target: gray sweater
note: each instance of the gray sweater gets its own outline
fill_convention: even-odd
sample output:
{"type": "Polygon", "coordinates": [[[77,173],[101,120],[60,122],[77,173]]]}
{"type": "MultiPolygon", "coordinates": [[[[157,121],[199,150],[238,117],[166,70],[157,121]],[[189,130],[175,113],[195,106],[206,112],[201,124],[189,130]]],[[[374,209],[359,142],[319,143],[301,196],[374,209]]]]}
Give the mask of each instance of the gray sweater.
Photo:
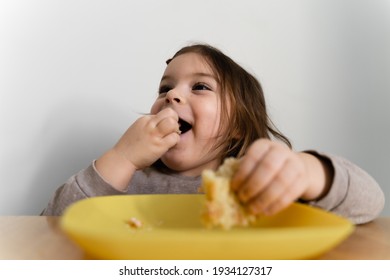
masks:
{"type": "MultiPolygon", "coordinates": [[[[167,172],[163,172],[152,167],[140,171],[136,171],[126,192],[121,192],[115,189],[102,178],[97,171],[93,162],[90,166],[74,175],[64,184],[57,189],[49,203],[41,215],[62,215],[65,209],[74,202],[90,197],[110,195],[137,194],[192,194],[199,193],[198,191],[201,181],[201,177],[189,177],[167,172]]],[[[312,205],[345,217],[357,224],[365,223],[370,221],[377,217],[383,209],[384,205],[384,194],[375,180],[363,170],[349,161],[337,156],[326,154],[321,154],[314,152],[310,153],[320,157],[324,157],[330,161],[334,169],[334,176],[330,190],[324,197],[316,201],[306,202],[312,205]]]]}

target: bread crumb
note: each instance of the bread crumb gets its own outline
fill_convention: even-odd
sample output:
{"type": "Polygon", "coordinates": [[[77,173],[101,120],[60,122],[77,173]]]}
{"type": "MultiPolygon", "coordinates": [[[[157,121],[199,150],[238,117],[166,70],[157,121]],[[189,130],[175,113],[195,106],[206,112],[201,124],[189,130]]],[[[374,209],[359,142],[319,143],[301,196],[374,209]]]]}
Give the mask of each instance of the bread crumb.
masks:
{"type": "Polygon", "coordinates": [[[134,217],[130,218],[130,219],[126,221],[126,224],[130,226],[132,228],[141,228],[143,224],[142,223],[141,221],[134,217]]]}

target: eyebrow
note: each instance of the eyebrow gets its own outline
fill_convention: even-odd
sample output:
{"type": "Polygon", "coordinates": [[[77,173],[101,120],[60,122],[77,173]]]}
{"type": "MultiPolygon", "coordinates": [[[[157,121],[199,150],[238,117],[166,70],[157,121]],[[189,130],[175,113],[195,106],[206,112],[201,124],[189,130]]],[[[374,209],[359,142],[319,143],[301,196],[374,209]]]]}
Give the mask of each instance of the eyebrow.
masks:
{"type": "MultiPolygon", "coordinates": [[[[215,76],[216,75],[200,72],[196,72],[198,73],[192,73],[191,76],[202,77],[206,77],[214,79],[216,82],[217,80],[215,76]]],[[[164,75],[161,79],[161,81],[168,79],[173,79],[173,77],[169,75],[164,75]]]]}

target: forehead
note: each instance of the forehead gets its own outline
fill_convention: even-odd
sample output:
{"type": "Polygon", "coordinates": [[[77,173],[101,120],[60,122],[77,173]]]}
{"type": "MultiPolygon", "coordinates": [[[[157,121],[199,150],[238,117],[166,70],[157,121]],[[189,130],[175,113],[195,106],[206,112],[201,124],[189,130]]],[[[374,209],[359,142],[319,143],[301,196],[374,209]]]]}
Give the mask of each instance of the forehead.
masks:
{"type": "Polygon", "coordinates": [[[195,53],[186,53],[178,56],[171,60],[167,66],[165,70],[164,75],[175,75],[184,74],[199,73],[203,73],[212,75],[213,71],[208,62],[202,55],[195,53]]]}

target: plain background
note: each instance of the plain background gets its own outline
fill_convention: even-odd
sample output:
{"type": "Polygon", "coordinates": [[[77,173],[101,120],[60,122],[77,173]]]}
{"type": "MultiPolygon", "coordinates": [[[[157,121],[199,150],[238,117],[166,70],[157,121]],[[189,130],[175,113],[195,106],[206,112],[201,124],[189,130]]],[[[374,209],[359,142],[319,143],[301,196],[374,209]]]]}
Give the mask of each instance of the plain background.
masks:
{"type": "MultiPolygon", "coordinates": [[[[180,48],[192,42],[209,43],[219,48],[258,78],[263,86],[271,115],[278,128],[291,139],[296,150],[314,149],[346,157],[370,173],[380,183],[389,201],[390,195],[390,52],[390,1],[329,0],[317,1],[202,0],[190,1],[171,0],[91,1],[22,1],[0,1],[0,215],[38,215],[46,205],[55,190],[72,175],[89,164],[114,144],[131,123],[143,113],[147,113],[157,94],[158,84],[165,67],[165,61],[180,48]]],[[[381,215],[390,215],[390,202],[381,215]]]]}

